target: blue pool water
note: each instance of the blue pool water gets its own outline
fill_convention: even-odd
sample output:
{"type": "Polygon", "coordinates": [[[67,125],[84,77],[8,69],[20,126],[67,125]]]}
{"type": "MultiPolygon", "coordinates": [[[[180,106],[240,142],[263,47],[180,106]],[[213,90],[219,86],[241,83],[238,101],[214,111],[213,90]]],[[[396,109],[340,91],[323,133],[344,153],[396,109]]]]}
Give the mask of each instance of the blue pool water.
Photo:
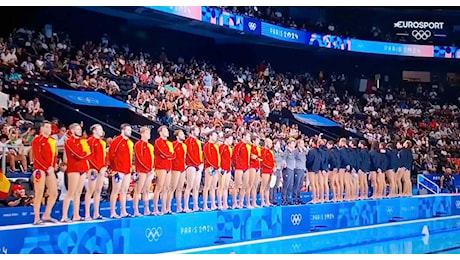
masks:
{"type": "Polygon", "coordinates": [[[290,254],[298,253],[331,254],[345,253],[352,254],[434,254],[444,253],[456,254],[460,253],[460,216],[454,217],[445,217],[396,223],[389,223],[371,226],[304,234],[291,236],[266,239],[223,245],[219,245],[205,248],[179,251],[181,253],[216,254],[290,254]]]}

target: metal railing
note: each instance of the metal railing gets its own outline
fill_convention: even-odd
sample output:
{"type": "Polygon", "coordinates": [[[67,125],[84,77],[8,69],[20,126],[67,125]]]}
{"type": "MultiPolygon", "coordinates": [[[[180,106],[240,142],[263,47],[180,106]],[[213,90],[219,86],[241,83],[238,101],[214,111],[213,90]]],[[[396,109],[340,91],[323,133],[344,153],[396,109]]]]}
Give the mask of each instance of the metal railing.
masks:
{"type": "Polygon", "coordinates": [[[432,181],[422,174],[418,174],[417,177],[417,187],[420,191],[420,187],[422,187],[434,194],[440,193],[441,189],[440,188],[436,183],[432,181]],[[434,187],[434,189],[429,187],[424,183],[425,181],[430,184],[434,187]]]}

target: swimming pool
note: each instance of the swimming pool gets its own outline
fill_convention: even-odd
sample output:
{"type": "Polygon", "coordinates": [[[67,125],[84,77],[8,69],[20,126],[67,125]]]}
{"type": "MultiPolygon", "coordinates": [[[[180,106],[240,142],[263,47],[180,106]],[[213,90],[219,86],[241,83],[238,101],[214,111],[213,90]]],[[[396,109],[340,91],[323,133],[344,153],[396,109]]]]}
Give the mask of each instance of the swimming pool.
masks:
{"type": "Polygon", "coordinates": [[[213,246],[209,247],[177,251],[173,253],[221,254],[290,254],[297,253],[334,254],[338,253],[383,254],[413,254],[428,253],[432,254],[439,253],[460,253],[460,216],[452,216],[429,219],[409,221],[396,223],[388,223],[363,227],[358,227],[339,230],[334,230],[282,237],[257,240],[231,244],[213,246]]]}

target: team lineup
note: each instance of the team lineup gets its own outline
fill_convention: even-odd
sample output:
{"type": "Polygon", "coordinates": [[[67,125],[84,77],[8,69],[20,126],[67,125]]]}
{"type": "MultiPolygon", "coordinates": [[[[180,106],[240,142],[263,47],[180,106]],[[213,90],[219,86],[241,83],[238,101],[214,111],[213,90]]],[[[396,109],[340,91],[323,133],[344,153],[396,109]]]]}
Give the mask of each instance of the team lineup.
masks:
{"type": "MultiPolygon", "coordinates": [[[[241,139],[236,144],[232,133],[220,135],[216,131],[208,134],[206,144],[199,141],[200,129],[196,126],[192,127],[188,138],[181,129],[174,132],[175,142],[169,141],[169,130],[165,125],[158,128],[159,138],[150,144],[151,130],[147,127],[140,127],[140,140],[135,143],[130,139],[132,130],[130,125],[124,123],[120,129],[121,134],[114,138],[108,150],[102,125],[96,124],[90,127],[91,135],[87,140],[79,124],[73,124],[69,126],[68,138],[65,143],[65,152],[67,160],[68,191],[63,201],[61,222],[85,221],[95,219],[103,219],[99,212],[103,182],[106,177],[111,178],[110,209],[110,218],[137,217],[142,216],[172,214],[172,200],[176,199],[176,213],[189,213],[198,211],[227,210],[230,206],[228,196],[232,196],[231,209],[267,207],[276,205],[277,188],[282,186],[282,205],[304,204],[300,196],[306,173],[307,185],[312,193],[311,203],[350,201],[369,198],[368,180],[372,185],[372,199],[412,195],[410,172],[412,165],[411,141],[399,142],[394,145],[374,142],[369,151],[367,141],[341,139],[336,143],[323,139],[320,135],[309,139],[307,147],[303,139],[288,139],[285,150],[281,150],[281,141],[263,137],[247,131],[242,134],[241,139]],[[135,184],[133,198],[134,215],[128,213],[126,207],[128,189],[133,180],[135,184]],[[85,216],[80,216],[80,199],[86,181],[88,181],[84,200],[85,216]],[[150,208],[149,192],[154,177],[156,181],[153,197],[153,209],[150,208]],[[203,208],[199,208],[199,193],[204,173],[204,181],[202,190],[203,208]],[[74,204],[72,218],[67,217],[71,200],[74,204]],[[139,212],[139,202],[142,198],[145,211],[139,212]],[[117,213],[117,200],[120,207],[120,214],[117,213]],[[191,196],[193,208],[189,208],[191,196]],[[260,198],[260,205],[257,201],[258,194],[260,198]],[[161,211],[158,205],[161,198],[161,211]],[[91,215],[91,203],[94,209],[91,215]]],[[[32,142],[32,149],[35,156],[34,171],[34,224],[59,222],[50,215],[58,195],[56,173],[57,153],[56,142],[51,136],[51,124],[46,121],[41,124],[40,133],[32,142]],[[40,218],[40,203],[46,191],[47,197],[46,210],[40,218]]]]}

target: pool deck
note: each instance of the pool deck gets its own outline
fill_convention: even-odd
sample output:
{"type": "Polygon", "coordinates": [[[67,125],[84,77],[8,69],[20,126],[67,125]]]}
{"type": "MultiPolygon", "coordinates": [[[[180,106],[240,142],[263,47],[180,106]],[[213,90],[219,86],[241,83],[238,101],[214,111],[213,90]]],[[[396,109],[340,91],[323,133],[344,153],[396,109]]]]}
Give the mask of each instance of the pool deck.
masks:
{"type": "Polygon", "coordinates": [[[362,230],[381,225],[393,226],[410,221],[415,222],[435,218],[454,218],[460,214],[460,194],[439,194],[387,199],[334,203],[313,204],[252,209],[244,209],[193,213],[118,219],[113,219],[65,224],[61,223],[36,226],[25,224],[0,227],[0,249],[7,248],[8,253],[136,253],[193,252],[194,248],[215,246],[220,247],[233,243],[258,243],[284,238],[315,236],[319,234],[334,234],[345,231],[362,230]]]}

